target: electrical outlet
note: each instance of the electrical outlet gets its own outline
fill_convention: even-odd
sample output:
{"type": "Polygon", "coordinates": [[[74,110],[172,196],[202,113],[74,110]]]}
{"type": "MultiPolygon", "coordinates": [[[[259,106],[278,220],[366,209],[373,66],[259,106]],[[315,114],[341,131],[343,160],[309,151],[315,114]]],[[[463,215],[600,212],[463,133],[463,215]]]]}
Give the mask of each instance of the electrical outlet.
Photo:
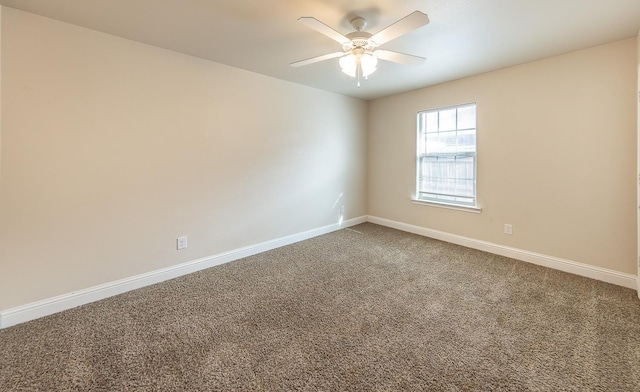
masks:
{"type": "Polygon", "coordinates": [[[179,250],[187,248],[187,237],[185,236],[181,237],[178,237],[177,240],[177,250],[179,250]]]}
{"type": "Polygon", "coordinates": [[[512,225],[510,224],[505,224],[504,227],[504,233],[510,235],[512,235],[513,231],[512,225]]]}

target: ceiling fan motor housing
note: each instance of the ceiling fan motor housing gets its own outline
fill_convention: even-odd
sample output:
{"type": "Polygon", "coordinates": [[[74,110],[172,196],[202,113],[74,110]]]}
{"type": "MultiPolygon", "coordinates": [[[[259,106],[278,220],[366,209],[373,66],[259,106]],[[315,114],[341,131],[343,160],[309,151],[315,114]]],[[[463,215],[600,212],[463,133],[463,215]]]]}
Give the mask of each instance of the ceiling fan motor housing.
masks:
{"type": "Polygon", "coordinates": [[[362,31],[358,31],[345,35],[351,41],[342,46],[345,51],[350,51],[356,48],[361,48],[367,51],[370,51],[374,49],[376,45],[370,40],[372,34],[362,31]]]}

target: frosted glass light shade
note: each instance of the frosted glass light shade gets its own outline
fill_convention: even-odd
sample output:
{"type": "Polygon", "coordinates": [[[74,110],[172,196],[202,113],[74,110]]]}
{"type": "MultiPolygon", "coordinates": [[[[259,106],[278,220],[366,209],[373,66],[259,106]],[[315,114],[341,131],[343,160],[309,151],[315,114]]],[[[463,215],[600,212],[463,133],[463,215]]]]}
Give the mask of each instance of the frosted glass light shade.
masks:
{"type": "Polygon", "coordinates": [[[350,54],[339,59],[339,63],[341,68],[344,73],[352,77],[357,77],[357,72],[359,66],[363,75],[360,75],[366,78],[376,70],[377,61],[377,57],[370,53],[366,53],[362,54],[350,54]]]}
{"type": "Polygon", "coordinates": [[[357,63],[357,59],[355,55],[349,53],[349,55],[341,57],[339,60],[340,67],[344,73],[352,77],[356,77],[357,63]]]}
{"type": "Polygon", "coordinates": [[[360,57],[360,62],[362,70],[362,73],[365,78],[374,72],[375,72],[377,64],[377,58],[375,55],[371,54],[365,54],[360,57]]]}

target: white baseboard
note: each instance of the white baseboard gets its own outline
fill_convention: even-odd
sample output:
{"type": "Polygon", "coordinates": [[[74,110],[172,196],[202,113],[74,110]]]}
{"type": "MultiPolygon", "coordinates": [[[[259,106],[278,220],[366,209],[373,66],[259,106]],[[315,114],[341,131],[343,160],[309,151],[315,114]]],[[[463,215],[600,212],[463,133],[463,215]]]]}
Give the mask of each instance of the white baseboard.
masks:
{"type": "Polygon", "coordinates": [[[296,234],[268,241],[219,254],[184,263],[174,266],[115,281],[24,305],[9,309],[0,311],[0,329],[4,328],[103,299],[126,292],[192,273],[197,271],[243,258],[325,234],[347,227],[353,226],[367,221],[367,217],[363,216],[296,234]]]}
{"type": "Polygon", "coordinates": [[[404,231],[476,249],[503,256],[562,271],[637,290],[638,286],[637,276],[608,269],[537,253],[461,236],[386,219],[368,215],[367,221],[373,223],[404,231]]]}
{"type": "Polygon", "coordinates": [[[5,328],[126,292],[192,273],[198,271],[308,239],[362,223],[369,222],[424,236],[512,258],[633,289],[638,289],[640,281],[636,276],[572,261],[505,246],[386,219],[373,216],[366,216],[347,220],[343,222],[272,240],[154,271],[35,302],[9,309],[0,311],[0,329],[5,328]]]}

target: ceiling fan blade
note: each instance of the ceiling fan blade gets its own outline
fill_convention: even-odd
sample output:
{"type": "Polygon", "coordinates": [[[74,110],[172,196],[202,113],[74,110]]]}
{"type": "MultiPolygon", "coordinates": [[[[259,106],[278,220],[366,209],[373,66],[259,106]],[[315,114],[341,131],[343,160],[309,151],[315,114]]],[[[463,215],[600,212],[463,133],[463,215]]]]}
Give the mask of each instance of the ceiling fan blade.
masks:
{"type": "Polygon", "coordinates": [[[345,52],[335,52],[333,53],[332,53],[307,59],[291,63],[290,62],[290,66],[294,67],[298,67],[318,62],[338,57],[340,57],[346,54],[345,52]]]}
{"type": "Polygon", "coordinates": [[[372,52],[380,59],[397,63],[409,65],[419,65],[423,64],[426,60],[426,58],[397,52],[386,50],[377,50],[372,52]]]}
{"type": "Polygon", "coordinates": [[[311,28],[332,39],[338,42],[343,45],[351,42],[347,37],[341,34],[325,24],[316,19],[312,17],[300,17],[298,21],[311,28]]]}
{"type": "Polygon", "coordinates": [[[394,39],[429,23],[428,15],[419,11],[415,11],[402,19],[387,27],[381,31],[373,35],[370,39],[372,41],[377,45],[381,45],[394,39]]]}

